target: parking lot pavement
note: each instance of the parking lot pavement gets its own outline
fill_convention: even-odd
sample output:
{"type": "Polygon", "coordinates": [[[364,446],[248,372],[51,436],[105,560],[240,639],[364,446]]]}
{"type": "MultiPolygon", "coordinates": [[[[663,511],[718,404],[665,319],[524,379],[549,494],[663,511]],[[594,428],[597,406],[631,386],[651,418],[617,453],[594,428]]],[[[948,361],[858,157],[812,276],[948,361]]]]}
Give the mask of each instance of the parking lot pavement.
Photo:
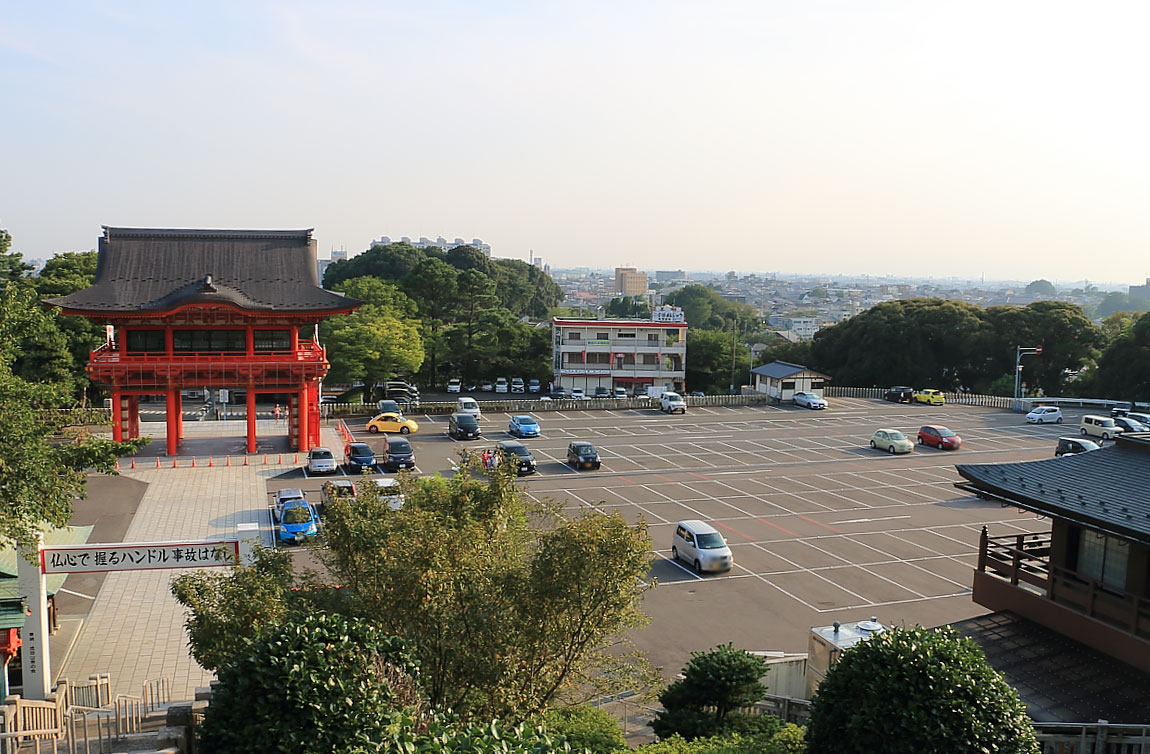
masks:
{"type": "MultiPolygon", "coordinates": [[[[675,673],[694,651],[730,641],[747,649],[805,651],[810,627],[874,617],[888,624],[938,625],[984,613],[969,597],[979,532],[985,524],[992,535],[1047,530],[1049,524],[1028,513],[982,501],[956,490],[954,464],[1051,458],[1057,436],[1071,434],[1078,417],[1068,415],[1064,425],[1027,425],[1019,415],[999,410],[957,405],[933,407],[839,398],[825,411],[778,407],[694,407],[685,415],[666,416],[655,409],[537,412],[543,437],[523,440],[538,461],[538,473],[522,480],[530,495],[556,500],[573,513],[590,508],[648,522],[656,553],[649,580],[659,585],[645,596],[645,608],[654,620],[635,639],[656,663],[675,673]],[[676,521],[690,518],[708,520],[725,535],[736,558],[729,573],[700,576],[670,558],[670,539],[676,521]],[[919,446],[910,455],[894,456],[868,448],[871,433],[879,427],[897,428],[912,438],[923,424],[944,424],[964,437],[961,451],[945,451],[919,446]],[[567,444],[574,439],[593,441],[603,458],[601,471],[574,471],[564,463],[567,444]]],[[[455,454],[464,446],[478,451],[506,437],[507,413],[485,413],[481,419],[484,439],[457,443],[444,435],[446,417],[419,416],[420,433],[411,437],[423,473],[451,473],[455,454]]]]}

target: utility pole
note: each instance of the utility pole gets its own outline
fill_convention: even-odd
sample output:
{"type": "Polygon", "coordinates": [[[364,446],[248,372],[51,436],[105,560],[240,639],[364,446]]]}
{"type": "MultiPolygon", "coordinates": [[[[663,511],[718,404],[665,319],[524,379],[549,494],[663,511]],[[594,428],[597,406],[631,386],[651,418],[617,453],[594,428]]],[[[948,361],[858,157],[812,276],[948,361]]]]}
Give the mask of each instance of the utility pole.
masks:
{"type": "Polygon", "coordinates": [[[1043,350],[1042,344],[1034,347],[1028,347],[1016,346],[1015,379],[1014,392],[1015,408],[1016,412],[1021,412],[1021,375],[1022,371],[1021,358],[1025,355],[1041,355],[1043,350]]]}

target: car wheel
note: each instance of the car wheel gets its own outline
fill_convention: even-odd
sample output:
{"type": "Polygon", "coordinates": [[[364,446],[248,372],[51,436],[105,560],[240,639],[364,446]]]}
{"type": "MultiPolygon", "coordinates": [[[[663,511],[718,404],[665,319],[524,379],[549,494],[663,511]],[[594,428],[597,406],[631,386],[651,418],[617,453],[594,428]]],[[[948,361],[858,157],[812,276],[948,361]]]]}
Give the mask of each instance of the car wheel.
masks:
{"type": "Polygon", "coordinates": [[[379,431],[377,427],[373,425],[372,425],[368,427],[368,429],[369,433],[374,434],[378,433],[379,431]]]}
{"type": "Polygon", "coordinates": [[[1063,419],[1064,418],[1060,417],[1058,419],[1057,417],[1056,423],[1060,424],[1063,423],[1063,419]]]}
{"type": "Polygon", "coordinates": [[[410,434],[410,429],[405,426],[400,428],[400,433],[404,435],[410,434]]]}
{"type": "Polygon", "coordinates": [[[1080,434],[1083,436],[1085,436],[1087,435],[1087,431],[1085,428],[1081,428],[1080,430],[1080,434]]]}
{"type": "Polygon", "coordinates": [[[693,564],[694,571],[698,574],[702,575],[702,570],[700,562],[696,559],[693,564]]]}
{"type": "Polygon", "coordinates": [[[1103,441],[1109,441],[1110,437],[1108,433],[1103,433],[1102,437],[1103,441]]]}
{"type": "Polygon", "coordinates": [[[888,453],[891,454],[895,454],[895,448],[893,445],[889,445],[891,446],[888,446],[888,453]]]}
{"type": "Polygon", "coordinates": [[[918,443],[920,444],[924,444],[925,442],[923,438],[924,437],[919,436],[918,439],[918,443]]]}
{"type": "Polygon", "coordinates": [[[869,444],[872,449],[876,449],[878,447],[877,446],[874,440],[871,440],[869,444]]]}
{"type": "Polygon", "coordinates": [[[678,559],[677,547],[672,546],[672,559],[675,561],[679,560],[678,559]]]}

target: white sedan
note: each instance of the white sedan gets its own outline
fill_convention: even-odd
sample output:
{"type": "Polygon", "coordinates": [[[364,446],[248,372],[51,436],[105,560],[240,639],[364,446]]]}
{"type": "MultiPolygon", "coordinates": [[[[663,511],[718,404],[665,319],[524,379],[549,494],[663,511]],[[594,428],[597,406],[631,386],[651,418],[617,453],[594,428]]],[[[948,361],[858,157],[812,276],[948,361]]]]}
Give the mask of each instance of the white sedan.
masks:
{"type": "Polygon", "coordinates": [[[1059,407],[1053,406],[1040,406],[1035,408],[1026,415],[1026,422],[1031,423],[1043,424],[1046,423],[1063,423],[1063,416],[1059,407]]]}
{"type": "Polygon", "coordinates": [[[826,409],[828,404],[822,397],[814,393],[806,392],[796,392],[793,397],[795,406],[802,406],[811,409],[826,409]]]}

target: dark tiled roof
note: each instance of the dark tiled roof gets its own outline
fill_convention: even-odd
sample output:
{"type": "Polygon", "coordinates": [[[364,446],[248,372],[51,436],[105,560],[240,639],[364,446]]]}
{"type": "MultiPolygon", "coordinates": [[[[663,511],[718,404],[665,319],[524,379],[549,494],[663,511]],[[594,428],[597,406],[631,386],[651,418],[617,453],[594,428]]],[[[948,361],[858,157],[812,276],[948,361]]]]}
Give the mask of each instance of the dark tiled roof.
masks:
{"type": "Polygon", "coordinates": [[[958,464],[956,469],[973,487],[1026,510],[1076,523],[1126,539],[1150,545],[1150,454],[1150,434],[1120,436],[1117,442],[1095,451],[1041,461],[995,464],[958,464]]]}
{"type": "Polygon", "coordinates": [[[161,312],[189,304],[229,304],[248,311],[319,312],[349,311],[361,303],[318,286],[315,246],[310,229],[289,231],[120,228],[106,227],[104,236],[100,239],[96,277],[91,287],[62,297],[44,300],[48,304],[61,307],[65,312],[161,312]]]}
{"type": "Polygon", "coordinates": [[[1003,674],[1010,685],[1017,690],[1032,719],[1038,722],[1068,722],[1091,723],[1102,718],[1113,723],[1147,724],[1150,720],[1150,675],[1048,629],[1008,612],[998,612],[955,623],[953,627],[961,634],[974,640],[983,650],[990,665],[1003,674]]]}
{"type": "Polygon", "coordinates": [[[757,367],[752,370],[755,374],[774,379],[782,379],[806,371],[824,378],[828,377],[809,369],[804,366],[782,361],[775,361],[768,364],[757,367]]]}

